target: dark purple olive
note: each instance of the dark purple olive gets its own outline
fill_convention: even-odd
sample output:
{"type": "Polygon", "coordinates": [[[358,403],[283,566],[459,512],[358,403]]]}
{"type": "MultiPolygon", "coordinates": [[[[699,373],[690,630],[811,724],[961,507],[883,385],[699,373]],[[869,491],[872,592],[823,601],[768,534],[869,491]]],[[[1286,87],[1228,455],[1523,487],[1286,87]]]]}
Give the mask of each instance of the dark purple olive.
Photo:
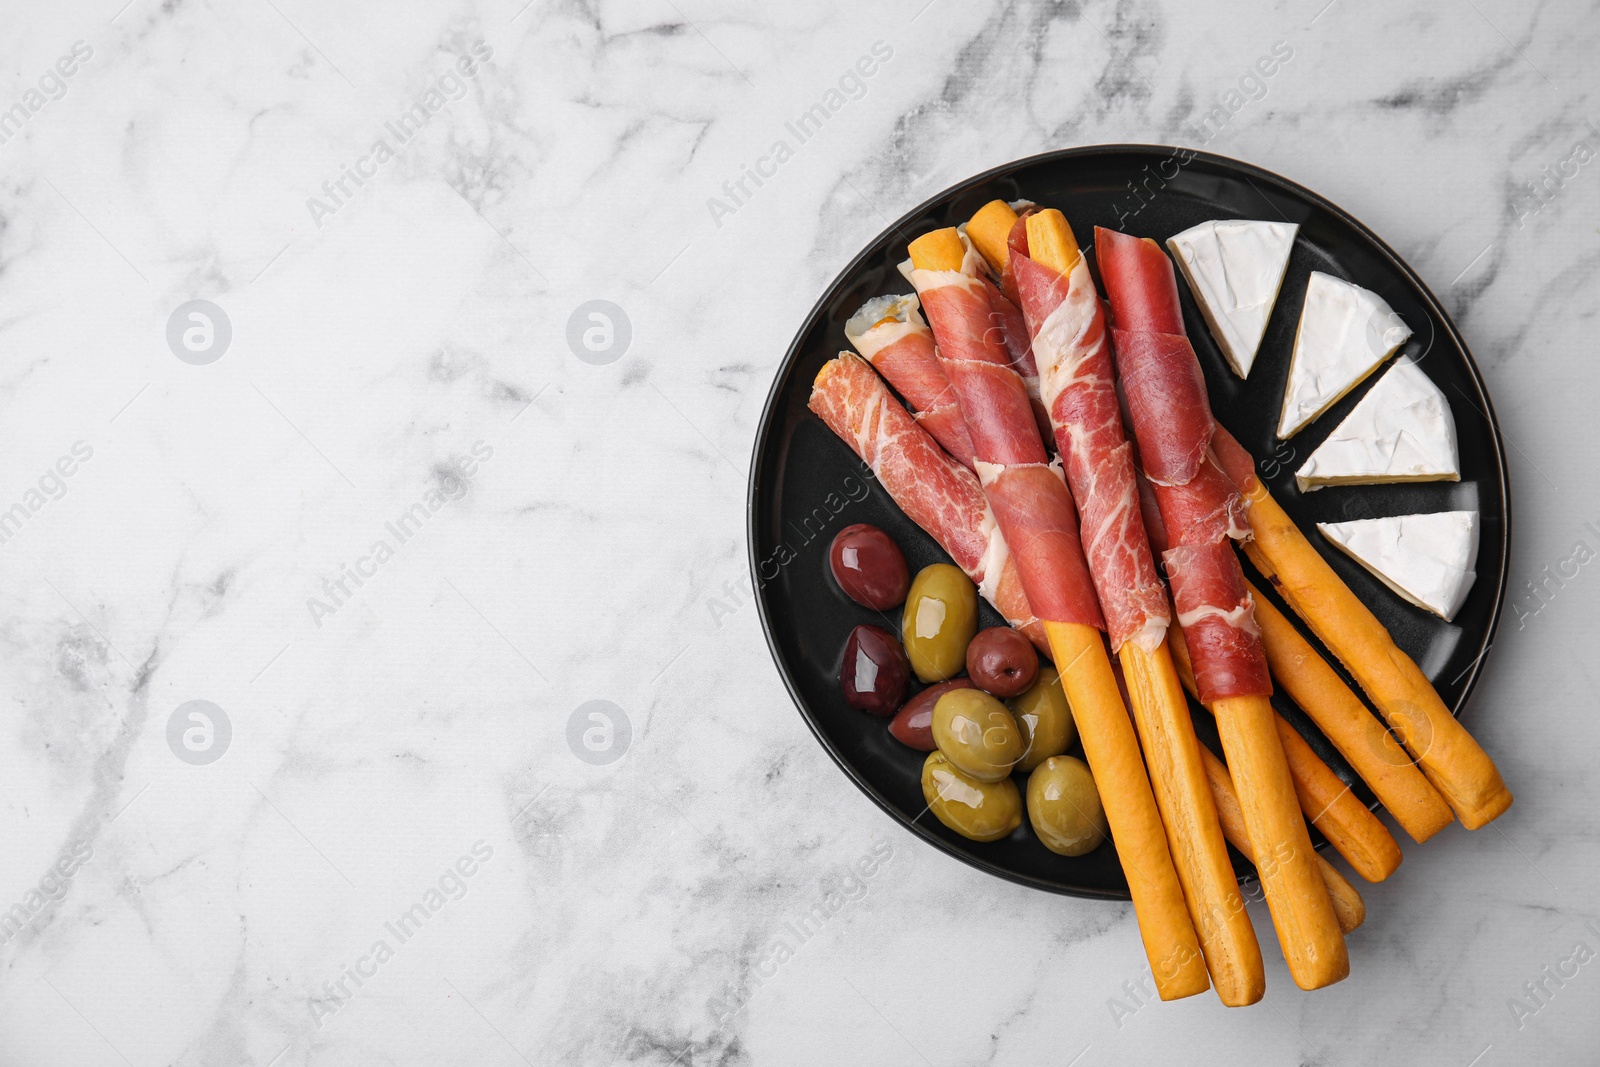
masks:
{"type": "Polygon", "coordinates": [[[892,716],[904,700],[909,681],[909,663],[900,642],[894,635],[877,626],[862,624],[853,629],[846,644],[841,672],[841,683],[846,701],[852,706],[879,716],[892,716]]]}
{"type": "Polygon", "coordinates": [[[829,558],[832,574],[844,592],[854,601],[868,608],[883,611],[903,603],[910,585],[909,569],[903,553],[893,540],[882,529],[866,524],[855,524],[842,529],[830,546],[829,558]]]}
{"type": "Polygon", "coordinates": [[[934,707],[941,695],[954,689],[974,688],[971,679],[963,677],[938,683],[925,689],[907,701],[895,716],[888,726],[889,731],[898,741],[918,751],[931,752],[937,747],[932,737],[932,722],[934,707]]]}
{"type": "Polygon", "coordinates": [[[997,626],[982,630],[971,640],[966,652],[966,663],[969,675],[977,687],[997,697],[1008,698],[1017,696],[1031,687],[1039,673],[1039,659],[1030,641],[1018,631],[1009,627],[997,626]]]}

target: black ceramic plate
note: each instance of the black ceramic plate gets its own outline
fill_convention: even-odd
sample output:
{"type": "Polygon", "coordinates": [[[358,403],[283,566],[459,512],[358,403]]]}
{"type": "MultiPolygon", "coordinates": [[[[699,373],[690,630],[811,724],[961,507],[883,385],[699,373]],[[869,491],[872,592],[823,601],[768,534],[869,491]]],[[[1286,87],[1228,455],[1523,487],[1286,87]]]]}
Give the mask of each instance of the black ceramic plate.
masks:
{"type": "MultiPolygon", "coordinates": [[[[1080,858],[1057,857],[1038,843],[1027,824],[998,843],[973,843],[945,829],[925,808],[918,780],[924,757],[890,738],[884,721],[846,706],[836,683],[843,646],[852,627],[867,621],[898,629],[897,611],[888,620],[847,600],[827,574],[827,546],[848,523],[867,522],[883,527],[903,548],[913,569],[948,560],[932,539],[908,521],[852,453],[806,408],[813,378],[822,364],[848,346],[842,329],[849,316],[870,296],[910,291],[894,265],[905,257],[907,241],[933,228],[961,223],[988,200],[1025,198],[1062,210],[1086,247],[1097,224],[1160,240],[1208,219],[1287,219],[1300,227],[1279,299],[1248,382],[1231,374],[1180,277],[1187,327],[1206,374],[1215,415],[1258,458],[1258,469],[1276,498],[1433,681],[1447,705],[1459,714],[1480,672],[1499,617],[1506,578],[1510,513],[1501,437],[1478,370],[1451,321],[1420,279],[1386,244],[1350,215],[1307,189],[1259,168],[1223,157],[1158,146],[1096,146],[1054,152],[1007,165],[965,181],[912,211],[863,250],[830,286],[799,329],[772,386],[756,439],[749,493],[750,553],[760,612],[772,654],[807,724],[843,771],[884,810],[932,844],[988,872],[1043,889],[1084,896],[1127,898],[1126,884],[1109,843],[1080,858]],[[1378,372],[1288,443],[1277,443],[1274,432],[1307,279],[1314,269],[1347,279],[1381,294],[1415,332],[1405,347],[1450,399],[1460,441],[1461,482],[1328,488],[1302,495],[1292,473],[1380,376],[1378,372]],[[1453,624],[1407,604],[1315,533],[1314,522],[1471,508],[1482,515],[1476,584],[1453,624]]],[[[1341,758],[1298,709],[1275,698],[1323,758],[1370,800],[1341,758]]],[[[1206,742],[1217,748],[1210,718],[1195,707],[1195,722],[1206,742]]],[[[1003,621],[985,605],[982,626],[1003,621]]]]}

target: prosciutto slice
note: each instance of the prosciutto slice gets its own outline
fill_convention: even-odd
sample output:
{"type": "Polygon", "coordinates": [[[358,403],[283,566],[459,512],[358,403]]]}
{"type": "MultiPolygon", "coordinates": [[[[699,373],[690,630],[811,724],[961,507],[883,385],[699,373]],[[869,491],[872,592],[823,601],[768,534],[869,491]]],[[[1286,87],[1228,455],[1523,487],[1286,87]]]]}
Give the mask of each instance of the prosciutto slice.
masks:
{"type": "Polygon", "coordinates": [[[1139,504],[1153,549],[1160,554],[1176,600],[1180,589],[1188,610],[1177,620],[1190,650],[1203,645],[1208,651],[1196,654],[1195,663],[1205,662],[1205,670],[1196,669],[1197,692],[1215,692],[1244,687],[1271,689],[1268,677],[1229,677],[1215,672],[1266,669],[1266,663],[1238,647],[1259,639],[1259,630],[1252,616],[1241,613],[1247,601],[1253,609],[1253,599],[1239,567],[1220,558],[1212,558],[1212,553],[1231,555],[1231,549],[1221,535],[1171,549],[1152,483],[1142,477],[1138,478],[1139,504]]]}
{"type": "Polygon", "coordinates": [[[1183,485],[1194,479],[1209,447],[1212,423],[1205,381],[1188,339],[1180,334],[1130,331],[1118,328],[1113,335],[1131,423],[1139,440],[1146,476],[1159,485],[1183,485]]]}
{"type": "Polygon", "coordinates": [[[1129,639],[1148,653],[1160,646],[1170,622],[1168,598],[1157,573],[1140,512],[1131,445],[1125,437],[1114,380],[1110,348],[1102,307],[1086,262],[1081,258],[1066,277],[1028,257],[1023,222],[1013,229],[1007,273],[1016,288],[1031,333],[1032,347],[1040,371],[1041,392],[1080,519],[1084,550],[1105,617],[1114,653],[1129,639]]]}
{"type": "Polygon", "coordinates": [[[842,353],[819,371],[808,405],[865,463],[899,507],[943,548],[1001,614],[1048,655],[1048,641],[1029,604],[1014,560],[975,474],[953,461],[899,402],[866,362],[851,353],[842,353]]]}
{"type": "Polygon", "coordinates": [[[1204,703],[1221,696],[1271,693],[1271,682],[1260,642],[1260,632],[1255,621],[1253,600],[1230,543],[1221,540],[1209,544],[1179,545],[1162,553],[1175,603],[1180,604],[1178,621],[1193,662],[1197,689],[1204,703]]]}
{"type": "Polygon", "coordinates": [[[1132,333],[1152,333],[1186,336],[1174,271],[1166,253],[1153,241],[1096,226],[1096,247],[1102,276],[1117,328],[1132,333]]]}
{"type": "Polygon", "coordinates": [[[1218,463],[1240,492],[1247,496],[1255,491],[1258,484],[1255,474],[1253,456],[1224,428],[1219,424],[1214,428],[1213,453],[1218,463]]]}
{"type": "Polygon", "coordinates": [[[1218,464],[1215,451],[1206,454],[1193,479],[1184,484],[1162,486],[1159,501],[1165,524],[1172,528],[1171,543],[1190,544],[1208,543],[1226,538],[1241,541],[1250,535],[1243,501],[1233,482],[1218,464]]]}
{"type": "MultiPolygon", "coordinates": [[[[1074,505],[1059,463],[1050,462],[1039,434],[1028,392],[1002,340],[991,327],[991,283],[969,271],[913,269],[910,274],[936,338],[941,363],[957,395],[974,447],[975,467],[1006,540],[1014,553],[1028,600],[1040,618],[1053,622],[1088,624],[1104,630],[1105,624],[1083,554],[1074,505]]],[[[969,244],[966,261],[977,259],[969,244]]]]}
{"type": "Polygon", "coordinates": [[[909,404],[917,421],[958,461],[970,469],[973,464],[972,445],[954,393],[935,353],[933,335],[922,318],[916,295],[884,296],[867,301],[845,325],[846,338],[909,404]]]}
{"type": "Polygon", "coordinates": [[[1114,319],[1113,348],[1144,472],[1161,517],[1164,562],[1179,620],[1191,652],[1200,699],[1206,704],[1227,697],[1271,695],[1272,687],[1249,592],[1229,539],[1247,535],[1238,489],[1221,467],[1211,447],[1215,426],[1207,401],[1203,375],[1185,334],[1172,263],[1156,243],[1097,227],[1096,248],[1114,319]]]}

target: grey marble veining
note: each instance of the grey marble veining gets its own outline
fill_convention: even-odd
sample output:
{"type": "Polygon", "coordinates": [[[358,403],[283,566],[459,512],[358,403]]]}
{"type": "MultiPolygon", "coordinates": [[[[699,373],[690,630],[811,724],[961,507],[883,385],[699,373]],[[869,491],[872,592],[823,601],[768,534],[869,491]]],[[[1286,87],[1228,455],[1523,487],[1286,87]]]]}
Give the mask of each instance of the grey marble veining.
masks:
{"type": "Polygon", "coordinates": [[[0,1064],[1025,1064],[1578,1064],[1600,1060],[1595,727],[1600,482],[1589,437],[1600,374],[1591,336],[1600,308],[1600,24],[1592,4],[1495,0],[1019,3],[415,2],[109,2],[11,6],[0,133],[0,517],[0,821],[7,847],[0,898],[0,1064]],[[1130,909],[1039,894],[981,875],[905,835],[847,782],[807,733],[772,668],[745,585],[744,488],[755,424],[782,351],[819,290],[891,218],[970,173],[1051,147],[1126,140],[1202,146],[1283,172],[1345,206],[1393,244],[1444,299],[1482,365],[1512,449],[1515,603],[1467,717],[1519,798],[1492,830],[1447,830],[1373,887],[1346,983],[1311,995],[1293,989],[1258,906],[1270,987],[1266,1004],[1230,1013],[1210,998],[1150,1004],[1130,909]],[[216,313],[173,315],[192,299],[220,307],[232,334],[219,359],[216,313]],[[1292,53],[1268,79],[1250,72],[1274,48],[1292,53]]]}

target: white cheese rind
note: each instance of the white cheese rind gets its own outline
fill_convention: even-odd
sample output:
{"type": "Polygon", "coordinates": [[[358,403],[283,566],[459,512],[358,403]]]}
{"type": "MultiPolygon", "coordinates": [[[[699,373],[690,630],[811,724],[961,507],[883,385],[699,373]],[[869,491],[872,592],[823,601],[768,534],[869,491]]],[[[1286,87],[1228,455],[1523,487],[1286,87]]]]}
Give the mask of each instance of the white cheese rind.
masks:
{"type": "Polygon", "coordinates": [[[1287,439],[1310,423],[1369,375],[1402,345],[1413,332],[1384,300],[1375,293],[1322,272],[1313,272],[1308,283],[1305,301],[1292,352],[1289,377],[1277,432],[1279,439],[1287,439]]]}
{"type": "Polygon", "coordinates": [[[1302,493],[1330,485],[1460,480],[1456,431],[1449,403],[1440,388],[1408,357],[1401,357],[1357,404],[1295,474],[1302,493]]]}
{"type": "Polygon", "coordinates": [[[1318,523],[1318,528],[1327,539],[1362,565],[1404,599],[1451,622],[1460,609],[1475,580],[1474,568],[1479,538],[1479,513],[1472,510],[1374,518],[1340,523],[1318,523]]]}
{"type": "Polygon", "coordinates": [[[1168,239],[1167,245],[1178,264],[1213,335],[1231,368],[1241,378],[1248,377],[1282,284],[1298,227],[1293,223],[1244,220],[1214,220],[1199,224],[1168,239]]]}

